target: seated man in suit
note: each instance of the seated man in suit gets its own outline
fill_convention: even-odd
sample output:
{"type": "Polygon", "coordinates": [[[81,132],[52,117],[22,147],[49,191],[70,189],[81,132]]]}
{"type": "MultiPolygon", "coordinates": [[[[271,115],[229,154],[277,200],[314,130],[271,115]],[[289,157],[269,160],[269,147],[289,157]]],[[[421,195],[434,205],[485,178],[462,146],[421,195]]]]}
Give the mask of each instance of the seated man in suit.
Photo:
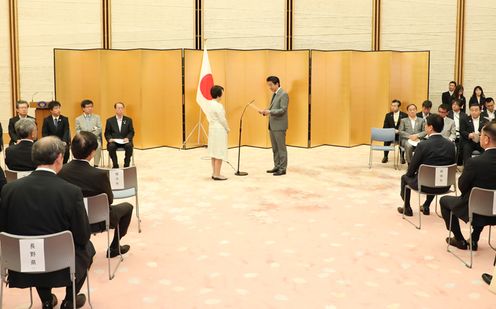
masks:
{"type": "Polygon", "coordinates": [[[442,104],[444,104],[447,106],[451,107],[451,100],[455,89],[457,84],[456,83],[455,81],[451,81],[449,84],[449,88],[448,91],[442,93],[442,104]]]}
{"type": "Polygon", "coordinates": [[[481,117],[486,119],[487,121],[491,121],[495,119],[495,105],[494,101],[492,97],[489,97],[485,99],[485,110],[481,113],[481,117]]]}
{"type": "MultiPolygon", "coordinates": [[[[126,202],[115,205],[111,205],[113,201],[113,195],[110,182],[107,171],[93,167],[89,163],[94,156],[98,145],[97,137],[93,133],[82,131],[75,135],[71,145],[71,149],[74,159],[63,167],[58,175],[65,180],[79,187],[82,191],[84,197],[94,196],[102,193],[106,193],[110,207],[110,227],[114,228],[118,225],[121,239],[126,235],[132,216],[133,206],[126,202]]],[[[107,253],[111,258],[119,255],[119,237],[117,231],[115,231],[113,240],[107,253]]],[[[98,223],[91,226],[93,231],[98,231],[105,230],[105,226],[101,227],[98,223]]],[[[120,246],[120,250],[123,254],[129,251],[130,247],[129,245],[120,246]]]]}
{"type": "Polygon", "coordinates": [[[444,137],[453,142],[455,142],[456,138],[456,127],[455,122],[451,118],[447,117],[448,113],[448,108],[446,105],[442,104],[438,107],[438,114],[443,118],[444,122],[444,127],[442,132],[441,133],[444,137]]]}
{"type": "Polygon", "coordinates": [[[16,108],[17,116],[13,117],[9,119],[9,125],[8,127],[9,135],[11,139],[9,143],[9,145],[13,145],[13,144],[17,143],[18,137],[15,130],[15,123],[20,120],[18,119],[29,118],[35,120],[34,118],[28,115],[28,111],[29,105],[26,101],[22,100],[20,100],[16,102],[16,108]]]}
{"type": "Polygon", "coordinates": [[[117,148],[124,148],[125,152],[124,167],[129,167],[131,158],[133,151],[133,138],[135,133],[133,126],[132,119],[124,115],[124,103],[118,102],[113,105],[116,112],[116,116],[108,118],[106,122],[106,126],[104,135],[108,143],[107,148],[114,168],[119,168],[117,156],[116,152],[117,148]]]}
{"type": "MultiPolygon", "coordinates": [[[[398,207],[398,212],[403,213],[407,216],[412,216],[413,212],[410,203],[410,189],[406,188],[406,184],[416,189],[418,186],[418,174],[420,165],[424,164],[440,166],[453,164],[455,161],[455,148],[452,142],[442,137],[441,133],[444,126],[444,122],[441,116],[434,114],[427,117],[425,126],[425,130],[429,136],[428,139],[419,143],[406,174],[401,177],[401,196],[404,201],[404,207],[398,207]]],[[[435,195],[429,195],[428,194],[422,210],[425,216],[430,214],[429,207],[435,195]]],[[[447,187],[445,188],[422,188],[423,192],[434,193],[442,193],[446,192],[451,188],[447,187]]]]}
{"type": "Polygon", "coordinates": [[[17,137],[19,138],[17,144],[9,146],[6,150],[5,162],[8,168],[9,169],[15,171],[32,171],[37,168],[32,159],[32,149],[34,141],[37,137],[37,129],[36,124],[33,119],[24,118],[16,122],[15,127],[17,137]]]}
{"type": "Polygon", "coordinates": [[[462,121],[460,123],[460,133],[463,152],[463,161],[466,162],[466,160],[472,156],[472,152],[477,150],[482,153],[484,151],[480,144],[479,145],[480,132],[482,128],[488,121],[480,116],[480,107],[477,103],[470,106],[470,116],[462,121]]]}
{"type": "MultiPolygon", "coordinates": [[[[74,242],[76,273],[76,293],[79,292],[84,283],[95,252],[90,239],[91,232],[83,200],[82,190],[55,175],[62,167],[65,150],[65,144],[56,137],[45,137],[36,142],[33,146],[33,159],[37,166],[36,171],[25,177],[5,185],[1,193],[0,220],[0,231],[18,235],[43,235],[61,232],[67,230],[72,232],[74,242]]],[[[28,274],[9,271],[9,286],[17,288],[36,286],[43,308],[53,308],[57,302],[55,295],[51,294],[52,287],[66,286],[66,294],[60,308],[73,308],[72,284],[67,269],[43,274],[28,274]]],[[[83,293],[76,296],[76,307],[81,308],[87,299],[83,293]]]]}
{"type": "Polygon", "coordinates": [[[425,100],[422,104],[422,111],[417,113],[417,117],[424,119],[425,119],[432,113],[430,113],[432,106],[432,102],[429,100],[425,100]]]}
{"type": "Polygon", "coordinates": [[[57,136],[61,140],[67,144],[66,151],[64,155],[64,159],[63,163],[67,163],[69,158],[70,132],[69,121],[67,117],[61,115],[61,104],[57,101],[51,101],[48,105],[49,110],[50,108],[51,115],[45,118],[43,123],[42,132],[42,137],[49,136],[57,136]]]}
{"type": "MultiPolygon", "coordinates": [[[[399,110],[401,103],[399,100],[395,99],[392,102],[390,107],[391,111],[385,115],[384,121],[383,128],[395,128],[396,135],[394,140],[399,141],[399,133],[398,129],[400,124],[401,119],[406,118],[407,114],[399,110]]],[[[384,151],[384,156],[381,163],[388,163],[388,155],[389,151],[384,151]]],[[[384,145],[387,146],[391,145],[391,142],[384,142],[384,145]]]]}
{"type": "Polygon", "coordinates": [[[101,141],[102,127],[100,117],[99,115],[93,114],[93,109],[94,103],[90,100],[86,99],[81,102],[81,107],[84,113],[76,118],[76,133],[83,131],[91,132],[97,137],[98,143],[98,147],[95,154],[94,159],[94,166],[97,168],[101,159],[101,149],[102,139],[101,141]]]}
{"type": "MultiPolygon", "coordinates": [[[[420,118],[416,116],[417,108],[415,104],[409,104],[407,107],[407,111],[408,117],[401,120],[399,128],[400,144],[405,150],[406,161],[410,164],[414,148],[416,148],[408,141],[418,142],[427,135],[424,129],[424,119],[420,118]]],[[[401,164],[405,164],[405,158],[401,157],[401,164]]]]}
{"type": "MultiPolygon", "coordinates": [[[[451,211],[453,211],[452,222],[452,231],[455,237],[445,239],[448,243],[460,249],[464,250],[468,248],[468,244],[460,230],[459,219],[465,222],[469,222],[468,203],[470,194],[473,187],[496,190],[496,164],[496,122],[492,122],[485,125],[482,129],[480,139],[480,145],[486,150],[481,156],[470,158],[465,162],[465,167],[458,181],[458,186],[461,192],[461,196],[445,196],[440,199],[441,210],[443,218],[446,224],[446,228],[449,229],[451,211]]],[[[483,216],[474,215],[472,223],[473,227],[472,238],[472,249],[477,251],[479,238],[484,226],[496,224],[495,218],[483,216]]]]}

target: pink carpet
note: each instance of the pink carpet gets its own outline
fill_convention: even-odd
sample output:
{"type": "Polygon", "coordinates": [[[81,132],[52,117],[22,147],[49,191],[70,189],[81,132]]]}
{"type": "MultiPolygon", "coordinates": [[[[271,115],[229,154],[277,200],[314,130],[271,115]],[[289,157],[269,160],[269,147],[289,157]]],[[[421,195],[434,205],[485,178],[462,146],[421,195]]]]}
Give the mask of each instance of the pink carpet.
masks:
{"type": "MultiPolygon", "coordinates": [[[[423,228],[419,231],[400,217],[395,208],[401,205],[399,194],[399,178],[404,171],[395,171],[391,164],[380,164],[381,153],[375,153],[374,168],[368,169],[368,146],[352,148],[322,147],[311,149],[290,148],[288,175],[276,178],[264,172],[272,167],[270,149],[242,148],[242,170],[250,173],[247,177],[236,177],[228,165],[223,165],[223,173],[230,179],[224,182],[211,181],[210,161],[201,159],[208,154],[205,149],[182,151],[164,148],[135,152],[140,181],[140,206],[143,232],[139,235],[134,217],[129,235],[121,241],[132,246],[113,281],[108,280],[104,255],[106,238],[103,234],[92,237],[98,252],[90,273],[93,308],[410,308],[496,308],[496,297],[481,280],[481,272],[491,272],[495,252],[487,245],[487,228],[483,233],[474,261],[474,269],[469,269],[447,252],[445,240],[447,233],[443,221],[434,214],[423,218],[423,228]]],[[[5,308],[27,308],[29,301],[28,290],[7,289],[4,298],[5,308]]],[[[229,155],[234,163],[237,154],[236,150],[230,150],[229,155]]],[[[63,289],[56,289],[59,299],[63,298],[63,289]]],[[[416,204],[417,196],[412,194],[412,205],[416,204]]],[[[36,295],[35,309],[41,307],[36,295]]]]}

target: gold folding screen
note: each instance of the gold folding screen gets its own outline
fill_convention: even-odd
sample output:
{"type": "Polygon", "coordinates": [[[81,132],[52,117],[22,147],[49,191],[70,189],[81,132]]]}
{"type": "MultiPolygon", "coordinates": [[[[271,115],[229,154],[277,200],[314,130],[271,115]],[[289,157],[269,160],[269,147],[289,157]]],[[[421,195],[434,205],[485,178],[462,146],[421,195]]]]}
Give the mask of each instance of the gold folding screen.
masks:
{"type": "MultiPolygon", "coordinates": [[[[268,75],[277,75],[281,80],[281,86],[289,93],[289,128],[287,134],[288,145],[304,147],[308,146],[309,111],[311,125],[311,146],[326,144],[344,146],[351,146],[370,142],[370,127],[380,127],[391,100],[398,97],[403,103],[402,107],[411,102],[419,104],[428,96],[429,52],[395,52],[311,51],[311,113],[309,109],[310,51],[240,50],[209,50],[209,56],[215,83],[225,87],[224,105],[231,130],[229,137],[229,146],[238,145],[239,118],[245,105],[255,99],[254,106],[266,108],[271,97],[265,81],[268,75]]],[[[136,133],[135,144],[139,149],[163,146],[180,147],[183,141],[183,99],[184,103],[185,136],[190,135],[186,147],[195,147],[198,141],[198,129],[194,130],[201,113],[195,99],[203,51],[188,50],[174,50],[55,50],[56,97],[63,105],[62,113],[69,117],[73,134],[75,118],[81,114],[80,103],[82,99],[89,98],[95,102],[95,113],[101,115],[104,126],[106,119],[114,114],[113,105],[117,100],[126,103],[126,113],[134,119],[136,133]],[[183,75],[184,79],[184,99],[183,94],[183,75]]],[[[270,147],[267,118],[260,116],[255,109],[248,107],[243,122],[243,145],[270,147]]],[[[202,125],[208,133],[208,123],[202,114],[202,125]]],[[[207,143],[201,133],[200,144],[207,143]]]]}
{"type": "Polygon", "coordinates": [[[403,103],[403,108],[409,103],[416,103],[418,107],[428,97],[429,63],[429,52],[395,52],[389,51],[377,52],[343,51],[312,51],[312,85],[311,108],[311,147],[326,144],[344,146],[353,146],[370,142],[370,127],[382,127],[384,114],[389,111],[390,102],[394,99],[400,99],[403,103]]]}
{"type": "Polygon", "coordinates": [[[62,104],[62,112],[70,118],[72,135],[75,128],[75,118],[81,114],[80,101],[86,98],[92,99],[95,104],[95,113],[101,115],[103,127],[107,118],[114,115],[113,103],[121,101],[126,104],[126,114],[132,117],[136,133],[134,144],[139,148],[147,148],[163,146],[179,147],[182,143],[182,50],[169,50],[165,51],[157,50],[88,50],[84,51],[70,50],[55,50],[56,97],[62,104]]]}
{"type": "MultiPolygon", "coordinates": [[[[210,50],[209,54],[210,62],[215,83],[221,85],[225,88],[224,101],[226,113],[231,131],[229,135],[229,146],[234,146],[238,144],[239,130],[239,119],[245,105],[255,99],[253,107],[266,108],[272,95],[267,88],[266,79],[268,75],[275,75],[280,78],[282,88],[288,92],[290,99],[288,111],[289,121],[289,128],[287,134],[287,145],[308,147],[308,119],[309,51],[283,51],[261,50],[248,51],[232,50],[210,50]]],[[[195,126],[198,122],[200,110],[196,100],[196,92],[198,83],[203,51],[185,50],[185,96],[186,136],[191,135],[187,142],[187,146],[195,146],[198,141],[198,129],[194,130],[195,126]]],[[[270,146],[267,118],[258,114],[254,108],[248,107],[243,119],[243,129],[242,144],[251,146],[266,147],[270,146]]],[[[202,133],[200,139],[200,143],[206,143],[202,133]]],[[[203,115],[203,126],[209,128],[203,115]]]]}

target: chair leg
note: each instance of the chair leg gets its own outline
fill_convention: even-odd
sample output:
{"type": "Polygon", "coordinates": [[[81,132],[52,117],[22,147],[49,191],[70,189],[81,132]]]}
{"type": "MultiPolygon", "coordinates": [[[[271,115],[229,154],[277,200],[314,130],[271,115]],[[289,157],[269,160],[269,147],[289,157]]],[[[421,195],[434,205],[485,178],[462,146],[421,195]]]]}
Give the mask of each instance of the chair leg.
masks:
{"type": "Polygon", "coordinates": [[[140,234],[142,230],[141,229],[141,222],[139,210],[139,205],[138,192],[136,187],[136,197],[135,195],[136,201],[136,214],[138,222],[138,231],[140,234]]]}
{"type": "MultiPolygon", "coordinates": [[[[492,226],[490,224],[489,228],[489,232],[488,243],[491,248],[495,251],[496,251],[496,247],[493,246],[491,242],[491,233],[492,229],[491,231],[492,226]]],[[[496,256],[495,257],[496,259],[496,256]]]]}
{"type": "Polygon", "coordinates": [[[30,294],[30,306],[28,307],[29,309],[32,308],[33,304],[33,298],[32,291],[32,287],[29,288],[30,294]]]}
{"type": "Polygon", "coordinates": [[[371,146],[369,154],[369,169],[371,169],[372,163],[372,146],[371,146]]]}
{"type": "Polygon", "coordinates": [[[91,301],[90,290],[90,284],[89,280],[90,282],[89,273],[89,268],[87,271],[87,279],[86,277],[87,287],[88,303],[91,309],[92,308],[93,308],[91,301]]]}
{"type": "MultiPolygon", "coordinates": [[[[472,223],[473,222],[469,221],[470,229],[470,241],[469,245],[470,253],[470,262],[468,263],[464,260],[458,255],[453,251],[450,250],[450,246],[449,241],[447,247],[447,251],[453,255],[465,265],[466,267],[471,268],[472,268],[473,251],[472,250],[472,236],[471,238],[472,230],[472,223]]],[[[452,222],[453,213],[451,210],[450,215],[450,220],[449,225],[448,238],[451,238],[451,234],[452,222]]]]}
{"type": "Polygon", "coordinates": [[[72,286],[73,302],[73,309],[76,309],[76,295],[75,278],[75,273],[73,273],[72,276],[72,286]]]}
{"type": "MultiPolygon", "coordinates": [[[[110,280],[112,280],[115,276],[115,274],[120,264],[124,259],[121,252],[120,247],[120,235],[119,228],[118,224],[115,228],[116,232],[118,236],[118,243],[119,255],[119,259],[114,269],[112,271],[111,268],[111,259],[110,255],[108,256],[107,257],[108,261],[109,279],[110,280]]],[[[108,247],[110,251],[110,242],[109,229],[107,229],[108,247]]]]}
{"type": "Polygon", "coordinates": [[[442,218],[442,216],[438,211],[438,197],[436,194],[435,199],[435,211],[436,215],[440,218],[442,218]]]}

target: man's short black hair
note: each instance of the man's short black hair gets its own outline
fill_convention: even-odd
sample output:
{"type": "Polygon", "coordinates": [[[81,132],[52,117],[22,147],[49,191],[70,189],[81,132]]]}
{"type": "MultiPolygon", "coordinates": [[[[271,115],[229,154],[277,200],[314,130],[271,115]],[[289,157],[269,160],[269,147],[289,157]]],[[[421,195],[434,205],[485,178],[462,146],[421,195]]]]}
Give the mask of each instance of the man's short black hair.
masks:
{"type": "Polygon", "coordinates": [[[485,103],[494,102],[493,98],[492,97],[488,97],[485,99],[485,103]]]}
{"type": "Polygon", "coordinates": [[[98,148],[98,144],[97,137],[93,133],[85,131],[81,131],[75,135],[72,141],[71,146],[71,150],[74,158],[79,159],[86,159],[90,155],[92,151],[96,150],[98,148]]]}
{"type": "Polygon", "coordinates": [[[84,108],[88,105],[93,105],[93,101],[88,99],[83,99],[85,100],[82,100],[81,104],[81,108],[84,108]]]}
{"type": "Polygon", "coordinates": [[[114,109],[116,109],[117,105],[120,104],[124,107],[122,108],[125,108],[125,106],[123,102],[116,102],[114,105],[114,109]]]}
{"type": "Polygon", "coordinates": [[[35,165],[52,165],[60,154],[63,156],[65,152],[66,144],[57,137],[55,136],[46,136],[37,141],[33,144],[32,151],[32,160],[35,165]]]}
{"type": "Polygon", "coordinates": [[[210,93],[213,99],[220,98],[222,96],[224,89],[223,87],[218,85],[214,85],[210,90],[210,93]]]}
{"type": "Polygon", "coordinates": [[[60,102],[56,101],[50,101],[48,105],[49,110],[53,110],[56,107],[61,107],[61,106],[60,102]]]}
{"type": "Polygon", "coordinates": [[[430,109],[431,107],[432,109],[432,102],[430,100],[426,100],[422,103],[422,107],[425,107],[430,109]]]}
{"type": "Polygon", "coordinates": [[[481,108],[479,104],[475,103],[473,103],[469,105],[469,109],[474,106],[478,107],[480,109],[481,108]]]}
{"type": "Polygon", "coordinates": [[[453,104],[451,105],[456,104],[460,107],[462,106],[462,103],[460,99],[453,98],[451,103],[453,104]]]}
{"type": "Polygon", "coordinates": [[[395,103],[399,104],[398,105],[399,108],[401,105],[401,101],[397,99],[393,99],[395,100],[392,100],[392,104],[395,103]]]}
{"type": "Polygon", "coordinates": [[[438,110],[441,109],[445,111],[448,111],[449,109],[447,105],[445,104],[441,104],[438,108],[438,110]]]}
{"type": "Polygon", "coordinates": [[[410,105],[407,105],[406,109],[408,110],[411,106],[414,106],[417,110],[417,108],[416,104],[412,103],[408,104],[410,105]]]}
{"type": "Polygon", "coordinates": [[[432,126],[435,132],[437,133],[441,133],[444,127],[444,120],[440,115],[436,114],[431,114],[426,118],[426,122],[428,126],[432,126]]]}
{"type": "Polygon", "coordinates": [[[456,87],[457,85],[456,81],[452,81],[448,84],[454,84],[456,87]]]}
{"type": "Polygon", "coordinates": [[[16,109],[19,109],[20,105],[21,105],[25,104],[28,108],[29,106],[29,105],[27,101],[23,100],[18,100],[16,103],[16,109]]]}
{"type": "Polygon", "coordinates": [[[266,81],[269,82],[271,82],[276,85],[276,84],[280,86],[280,81],[278,77],[276,76],[270,76],[268,77],[267,77],[266,81]]]}

